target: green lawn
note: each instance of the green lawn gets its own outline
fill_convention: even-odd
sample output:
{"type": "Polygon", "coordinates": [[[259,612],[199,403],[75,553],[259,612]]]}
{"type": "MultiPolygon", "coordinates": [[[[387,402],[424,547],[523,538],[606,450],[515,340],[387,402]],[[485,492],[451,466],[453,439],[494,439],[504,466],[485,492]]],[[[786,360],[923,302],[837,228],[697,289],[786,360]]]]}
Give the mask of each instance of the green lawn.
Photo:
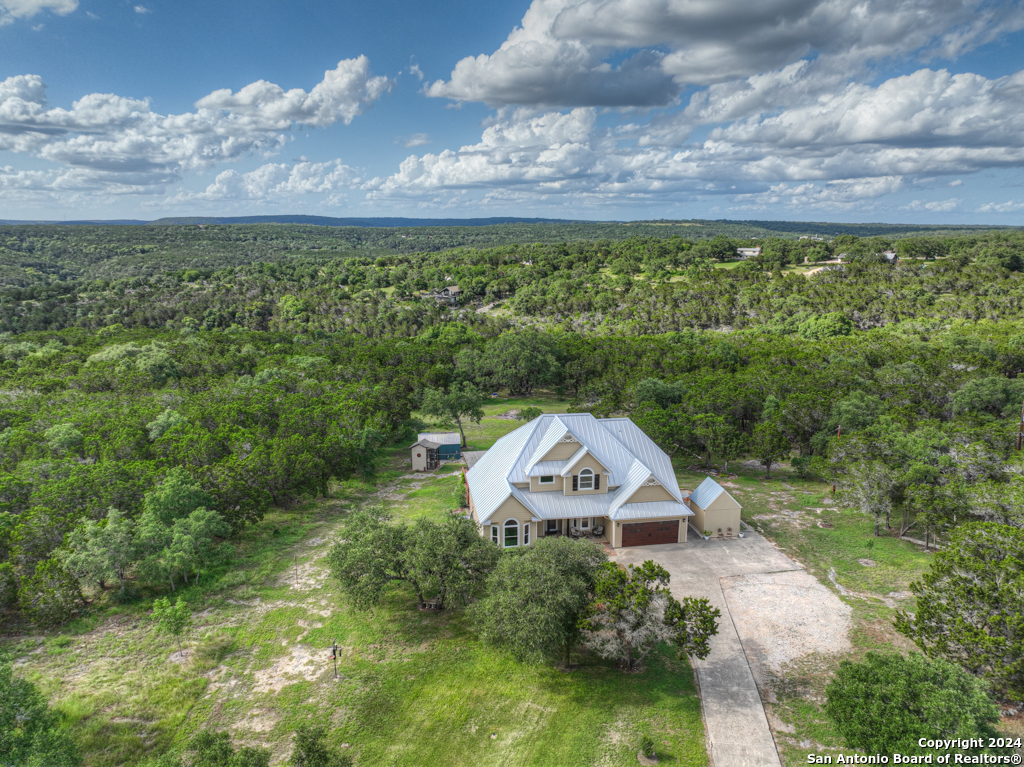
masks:
{"type": "MultiPolygon", "coordinates": [[[[237,741],[271,748],[279,765],[289,755],[291,732],[303,721],[329,724],[331,744],[351,750],[360,765],[635,765],[637,738],[646,732],[659,742],[663,763],[707,765],[699,700],[689,666],[667,650],[652,655],[645,672],[627,675],[597,657],[575,656],[578,667],[569,674],[550,666],[520,663],[478,641],[462,612],[434,614],[417,612],[411,592],[398,588],[381,607],[360,613],[345,603],[327,576],[324,559],[339,520],[359,504],[382,498],[401,518],[444,515],[451,507],[459,466],[446,466],[434,474],[411,475],[404,444],[385,450],[375,481],[350,481],[333,486],[330,498],[272,514],[244,532],[233,547],[231,562],[204,576],[201,585],[179,590],[192,608],[196,625],[186,643],[192,654],[182,663],[172,663],[173,641],[153,635],[148,620],[152,594],[120,607],[104,596],[87,615],[59,632],[8,637],[3,643],[15,654],[18,672],[37,682],[66,718],[83,749],[88,767],[129,766],[187,740],[194,732],[207,727],[230,730],[237,741]],[[338,640],[340,680],[334,681],[327,648],[338,640]]],[[[493,417],[527,404],[563,412],[567,404],[542,395],[528,400],[499,399],[487,405],[488,417],[470,431],[471,446],[482,450],[522,422],[493,417]]]]}

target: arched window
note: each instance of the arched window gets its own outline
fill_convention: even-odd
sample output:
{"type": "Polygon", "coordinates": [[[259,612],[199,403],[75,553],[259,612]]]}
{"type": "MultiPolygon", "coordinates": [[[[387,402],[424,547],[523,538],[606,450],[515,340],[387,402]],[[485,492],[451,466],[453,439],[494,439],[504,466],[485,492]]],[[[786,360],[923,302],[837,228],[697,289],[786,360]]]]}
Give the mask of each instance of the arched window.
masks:
{"type": "Polygon", "coordinates": [[[579,490],[590,490],[594,489],[594,474],[592,470],[588,468],[585,468],[580,471],[579,478],[579,490]]]}
{"type": "Polygon", "coordinates": [[[519,524],[517,520],[513,519],[508,519],[504,525],[504,548],[517,547],[519,544],[519,524]]]}

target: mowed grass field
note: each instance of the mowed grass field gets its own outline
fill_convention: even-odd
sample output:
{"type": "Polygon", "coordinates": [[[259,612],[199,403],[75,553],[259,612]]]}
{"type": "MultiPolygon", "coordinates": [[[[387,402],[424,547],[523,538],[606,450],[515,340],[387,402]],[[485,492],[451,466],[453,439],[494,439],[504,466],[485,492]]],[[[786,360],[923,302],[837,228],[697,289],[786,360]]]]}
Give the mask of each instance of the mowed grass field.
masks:
{"type": "MultiPolygon", "coordinates": [[[[456,465],[429,475],[410,475],[405,445],[386,450],[373,481],[354,480],[334,485],[330,497],[270,514],[231,543],[230,560],[202,578],[200,585],[177,591],[192,608],[195,622],[182,660],[172,639],[154,635],[149,617],[153,594],[121,606],[100,595],[82,618],[61,630],[42,634],[24,626],[2,638],[4,649],[13,654],[18,672],[37,683],[63,715],[79,742],[89,767],[133,765],[183,743],[203,727],[230,731],[236,742],[272,748],[275,764],[286,764],[294,728],[303,722],[328,724],[330,744],[354,754],[359,765],[552,765],[636,765],[637,739],[647,733],[658,743],[662,764],[707,765],[699,701],[689,665],[666,648],[652,655],[643,673],[626,674],[601,659],[577,654],[571,673],[545,664],[519,663],[503,652],[481,644],[462,612],[421,613],[408,589],[398,588],[375,610],[360,613],[347,604],[329,578],[325,559],[343,517],[363,503],[385,502],[402,518],[441,517],[453,507],[453,491],[460,481],[456,465]],[[335,639],[340,648],[337,680],[328,650],[335,639]]],[[[495,400],[486,407],[488,418],[468,429],[470,448],[485,449],[521,422],[495,417],[510,409],[535,404],[550,412],[564,409],[567,403],[542,396],[528,400],[495,400]]]]}

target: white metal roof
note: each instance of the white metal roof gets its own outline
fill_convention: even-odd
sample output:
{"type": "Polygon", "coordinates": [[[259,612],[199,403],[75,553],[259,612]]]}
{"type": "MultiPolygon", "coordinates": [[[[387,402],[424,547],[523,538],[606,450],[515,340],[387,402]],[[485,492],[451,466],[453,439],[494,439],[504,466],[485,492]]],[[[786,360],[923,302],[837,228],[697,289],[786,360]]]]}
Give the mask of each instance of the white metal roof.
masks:
{"type": "Polygon", "coordinates": [[[541,519],[605,516],[615,519],[646,518],[660,516],[687,516],[692,513],[682,503],[682,496],[668,456],[628,418],[597,419],[590,413],[541,415],[501,438],[466,474],[479,520],[485,522],[505,500],[512,495],[541,519]],[[555,491],[531,492],[515,487],[515,483],[527,483],[530,476],[557,474],[576,461],[584,449],[609,470],[608,487],[630,484],[605,493],[569,495],[555,491]],[[640,504],[624,503],[652,475],[677,500],[640,504]],[[582,445],[571,463],[539,460],[569,434],[582,445]]]}
{"type": "Polygon", "coordinates": [[[695,504],[702,509],[706,509],[711,503],[723,493],[728,494],[722,486],[708,475],[695,490],[691,493],[690,498],[691,504],[695,504]]]}
{"type": "Polygon", "coordinates": [[[533,465],[528,472],[528,476],[532,477],[537,476],[551,476],[560,475],[565,464],[565,461],[549,461],[547,462],[540,462],[533,465]]]}
{"type": "Polygon", "coordinates": [[[624,483],[618,490],[613,501],[611,511],[614,512],[624,505],[629,498],[652,476],[652,472],[638,460],[635,460],[632,465],[624,483]]]}
{"type": "Polygon", "coordinates": [[[669,456],[634,423],[628,418],[615,418],[596,421],[605,429],[615,437],[635,458],[648,467],[664,488],[677,500],[682,501],[682,495],[669,456]]]}
{"type": "Polygon", "coordinates": [[[539,429],[536,433],[540,436],[540,440],[529,452],[528,460],[523,469],[527,472],[547,455],[550,450],[564,438],[575,443],[580,442],[568,429],[564,423],[555,416],[550,416],[546,421],[543,429],[539,429]]]}
{"type": "Polygon", "coordinates": [[[518,458],[538,427],[542,417],[527,423],[499,439],[467,473],[466,477],[479,520],[484,522],[512,493],[513,487],[507,479],[513,464],[518,458]]]}
{"type": "MultiPolygon", "coordinates": [[[[586,456],[591,454],[589,449],[584,445],[572,456],[566,461],[560,473],[564,477],[570,476],[574,467],[586,456]]],[[[593,456],[599,463],[603,464],[597,456],[593,456]]],[[[605,466],[604,474],[610,474],[605,466]]]]}
{"type": "Polygon", "coordinates": [[[422,433],[418,434],[418,440],[426,440],[440,444],[461,444],[461,438],[459,433],[422,433]]]}
{"type": "Polygon", "coordinates": [[[672,501],[658,501],[623,505],[610,517],[616,521],[678,516],[693,516],[693,512],[682,504],[672,501]]]}

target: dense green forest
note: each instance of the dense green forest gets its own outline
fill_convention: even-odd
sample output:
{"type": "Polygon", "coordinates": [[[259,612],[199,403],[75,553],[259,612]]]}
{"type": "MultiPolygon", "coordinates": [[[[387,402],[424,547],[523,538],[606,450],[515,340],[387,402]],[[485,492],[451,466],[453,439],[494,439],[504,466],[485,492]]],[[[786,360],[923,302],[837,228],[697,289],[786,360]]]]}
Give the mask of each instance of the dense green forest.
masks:
{"type": "Polygon", "coordinates": [[[751,235],[748,224],[515,224],[467,229],[369,229],[266,225],[108,227],[0,226],[0,619],[8,629],[56,626],[111,605],[173,595],[222,563],[229,545],[268,514],[329,493],[332,482],[372,475],[380,449],[412,438],[427,416],[475,414],[492,393],[525,397],[542,390],[568,401],[570,411],[629,415],[682,466],[751,461],[770,472],[784,461],[794,476],[832,482],[846,505],[862,511],[876,535],[908,535],[946,546],[972,533],[974,521],[1024,528],[1024,468],[1018,446],[1018,415],[1024,393],[1024,235],[1014,230],[813,235],[800,228],[751,235]],[[762,254],[741,260],[736,251],[754,242],[762,254]],[[462,290],[452,299],[438,293],[456,284],[462,290]]]}
{"type": "Polygon", "coordinates": [[[1,591],[8,606],[64,620],[90,582],[75,582],[60,565],[62,552],[75,528],[104,520],[114,508],[125,518],[167,527],[138,558],[140,581],[162,589],[202,568],[201,554],[174,550],[170,535],[179,518],[161,509],[170,479],[218,512],[226,526],[219,537],[260,517],[269,507],[324,493],[329,479],[369,470],[375,448],[411,434],[411,416],[425,387],[444,389],[463,379],[487,390],[528,392],[539,386],[562,388],[580,411],[629,413],[668,451],[703,460],[752,456],[780,461],[793,453],[799,466],[847,483],[860,505],[881,523],[936,535],[970,517],[1019,524],[1020,479],[1015,414],[1024,391],[1024,327],[1014,322],[902,322],[863,333],[827,316],[810,322],[816,332],[785,336],[762,328],[726,334],[692,330],[651,335],[595,337],[575,333],[477,329],[453,320],[406,339],[376,339],[345,333],[226,330],[68,330],[8,336],[0,346],[3,406],[0,410],[1,591]]]}
{"type": "Polygon", "coordinates": [[[39,280],[0,292],[0,383],[4,399],[0,415],[0,591],[5,605],[39,613],[52,591],[72,590],[57,601],[59,618],[74,608],[76,588],[64,552],[114,510],[125,519],[165,526],[120,571],[136,568],[143,581],[170,586],[202,565],[170,544],[177,519],[154,494],[171,477],[219,515],[221,536],[259,518],[268,508],[326,492],[329,479],[370,471],[374,449],[408,435],[424,391],[460,384],[525,394],[540,386],[564,391],[578,410],[631,413],[668,451],[705,459],[796,457],[796,466],[875,494],[857,501],[881,521],[940,534],[965,516],[1013,521],[1019,491],[1014,414],[1024,390],[1024,286],[1019,278],[1024,237],[1012,231],[904,238],[764,239],[762,256],[735,263],[736,240],[635,237],[353,257],[340,250],[310,255],[326,239],[319,227],[219,227],[194,238],[187,227],[150,228],[143,244],[134,228],[45,227],[4,229],[7,266],[39,280]],[[159,270],[180,255],[205,251],[213,258],[236,259],[229,268],[159,270]],[[455,304],[437,301],[434,293],[456,283],[464,290],[455,304]],[[894,265],[878,254],[891,247],[903,257],[894,265]],[[92,276],[117,266],[126,274],[116,279],[92,276]],[[814,275],[793,267],[825,262],[814,275]]]}

